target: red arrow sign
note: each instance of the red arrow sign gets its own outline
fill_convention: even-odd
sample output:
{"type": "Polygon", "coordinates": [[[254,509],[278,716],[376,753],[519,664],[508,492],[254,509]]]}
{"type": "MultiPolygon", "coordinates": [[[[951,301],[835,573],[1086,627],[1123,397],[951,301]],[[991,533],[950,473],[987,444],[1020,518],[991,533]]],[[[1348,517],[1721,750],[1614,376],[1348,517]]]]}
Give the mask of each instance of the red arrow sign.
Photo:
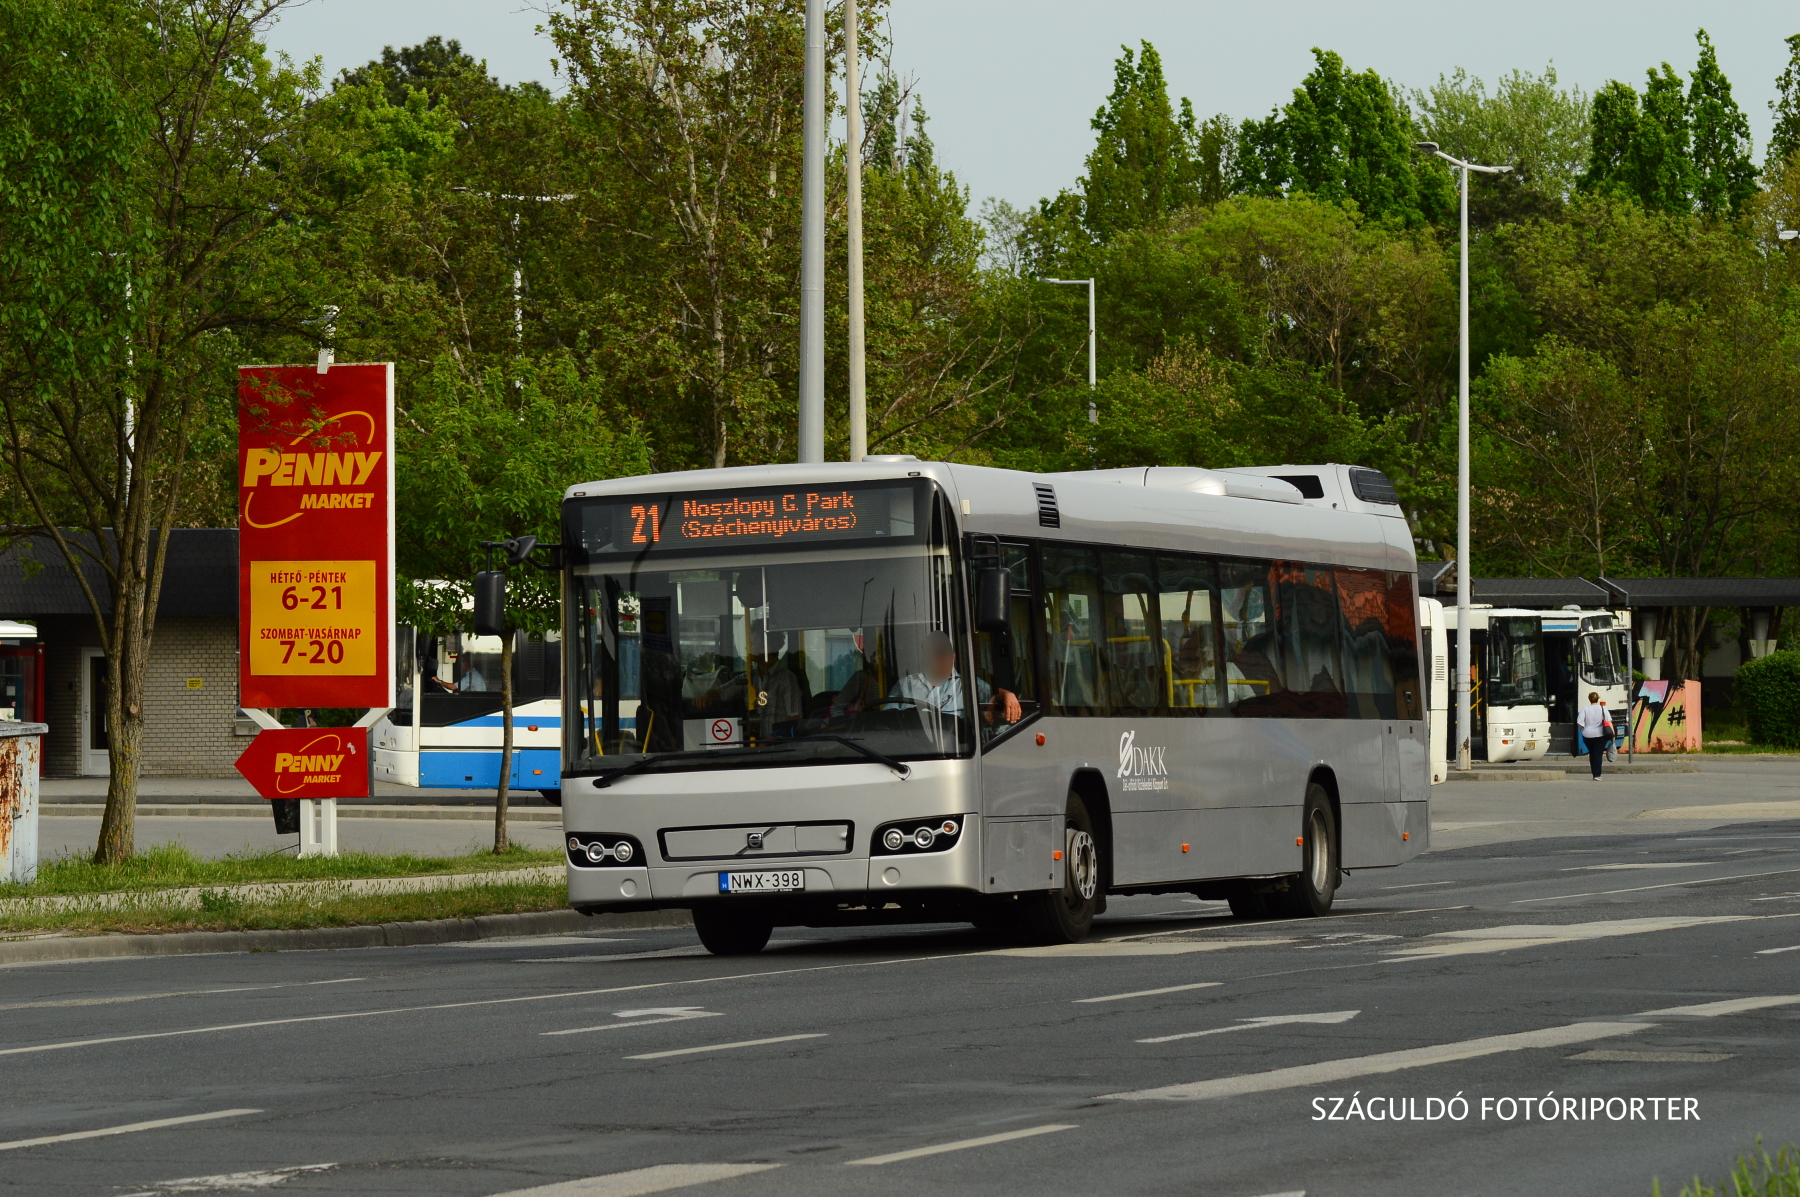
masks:
{"type": "Polygon", "coordinates": [[[367,798],[371,795],[367,728],[300,729],[262,729],[235,766],[265,799],[367,798]]]}

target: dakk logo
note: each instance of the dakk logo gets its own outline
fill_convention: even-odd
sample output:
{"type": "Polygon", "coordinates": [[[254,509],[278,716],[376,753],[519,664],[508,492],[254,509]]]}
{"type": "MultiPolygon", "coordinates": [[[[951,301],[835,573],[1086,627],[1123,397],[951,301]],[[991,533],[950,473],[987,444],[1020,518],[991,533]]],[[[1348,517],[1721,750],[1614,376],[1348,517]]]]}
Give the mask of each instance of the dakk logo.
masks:
{"type": "Polygon", "coordinates": [[[1152,790],[1167,790],[1169,785],[1164,746],[1138,747],[1135,743],[1136,730],[1129,730],[1122,733],[1119,744],[1119,762],[1117,775],[1123,782],[1123,789],[1127,791],[1152,790]]]}

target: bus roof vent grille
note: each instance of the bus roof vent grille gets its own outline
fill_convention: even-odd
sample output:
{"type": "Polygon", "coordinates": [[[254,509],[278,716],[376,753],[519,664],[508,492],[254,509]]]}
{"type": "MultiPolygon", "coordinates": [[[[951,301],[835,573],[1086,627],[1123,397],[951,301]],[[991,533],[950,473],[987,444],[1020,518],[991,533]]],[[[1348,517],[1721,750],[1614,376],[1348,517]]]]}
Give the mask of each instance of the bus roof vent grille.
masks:
{"type": "Polygon", "coordinates": [[[1053,487],[1045,483],[1034,483],[1040,527],[1060,528],[1060,515],[1056,497],[1053,487]]]}
{"type": "Polygon", "coordinates": [[[1356,498],[1365,502],[1398,506],[1398,498],[1392,482],[1383,472],[1363,467],[1350,467],[1348,473],[1353,492],[1356,498]]]}

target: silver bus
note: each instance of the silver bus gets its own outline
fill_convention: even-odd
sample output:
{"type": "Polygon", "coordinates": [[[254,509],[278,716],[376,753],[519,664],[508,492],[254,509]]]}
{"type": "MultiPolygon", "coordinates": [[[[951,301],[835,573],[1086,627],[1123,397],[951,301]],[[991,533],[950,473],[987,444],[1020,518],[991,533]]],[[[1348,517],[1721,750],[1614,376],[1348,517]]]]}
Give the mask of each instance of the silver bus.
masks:
{"type": "Polygon", "coordinates": [[[719,955],[759,952],[775,927],[962,920],[1051,943],[1081,940],[1111,894],[1184,893],[1227,902],[1238,917],[1326,914],[1345,870],[1394,866],[1427,848],[1429,779],[1412,540],[1389,481],[1376,471],[1338,465],[1233,471],[1155,468],[1048,475],[876,456],[862,462],[724,469],[624,478],[569,487],[563,507],[566,677],[561,778],[570,905],[587,912],[690,908],[703,945],[719,955]]]}

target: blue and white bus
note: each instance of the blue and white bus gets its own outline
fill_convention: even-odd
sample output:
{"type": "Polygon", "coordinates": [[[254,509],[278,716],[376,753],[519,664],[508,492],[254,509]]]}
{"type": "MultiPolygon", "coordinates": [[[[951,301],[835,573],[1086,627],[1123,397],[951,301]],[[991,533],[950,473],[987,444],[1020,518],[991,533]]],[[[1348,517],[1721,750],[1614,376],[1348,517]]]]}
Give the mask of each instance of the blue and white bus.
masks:
{"type": "MultiPolygon", "coordinates": [[[[499,780],[502,742],[502,645],[499,638],[458,633],[443,637],[421,636],[402,624],[395,634],[398,706],[371,728],[375,780],[432,789],[496,789],[499,780]]],[[[550,803],[560,803],[561,684],[562,666],[560,634],[541,636],[514,634],[514,750],[508,784],[513,791],[536,790],[550,803]]]]}

